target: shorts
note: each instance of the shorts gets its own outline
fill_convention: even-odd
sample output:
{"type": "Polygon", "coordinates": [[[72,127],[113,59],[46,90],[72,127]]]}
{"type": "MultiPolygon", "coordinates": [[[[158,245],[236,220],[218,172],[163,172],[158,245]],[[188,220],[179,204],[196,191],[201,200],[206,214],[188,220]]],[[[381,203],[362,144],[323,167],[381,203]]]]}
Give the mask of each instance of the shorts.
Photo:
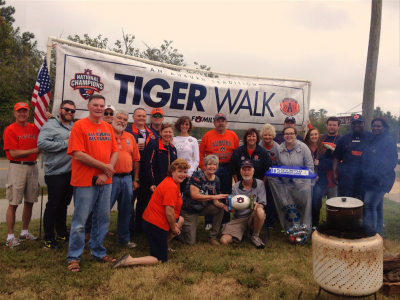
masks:
{"type": "Polygon", "coordinates": [[[252,214],[247,217],[237,219],[235,218],[227,224],[221,233],[223,235],[231,235],[233,239],[236,243],[238,243],[242,240],[243,236],[249,228],[253,228],[254,220],[254,211],[252,214]]]}
{"type": "Polygon", "coordinates": [[[163,262],[167,262],[168,258],[168,232],[162,229],[157,226],[146,221],[142,218],[142,226],[147,238],[150,248],[150,255],[157,258],[158,260],[163,262]]]}
{"type": "Polygon", "coordinates": [[[33,203],[38,202],[39,191],[38,176],[38,165],[27,165],[10,163],[9,168],[6,187],[6,198],[9,202],[10,205],[18,205],[22,203],[22,198],[26,202],[33,203]]]}

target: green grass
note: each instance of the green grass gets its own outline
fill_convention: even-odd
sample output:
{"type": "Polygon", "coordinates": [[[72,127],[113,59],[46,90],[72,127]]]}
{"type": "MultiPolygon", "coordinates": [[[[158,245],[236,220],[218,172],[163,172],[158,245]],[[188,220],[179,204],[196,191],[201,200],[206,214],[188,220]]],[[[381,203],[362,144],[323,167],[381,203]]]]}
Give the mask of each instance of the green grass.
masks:
{"type": "MultiPolygon", "coordinates": [[[[176,241],[170,243],[177,252],[169,252],[169,263],[152,266],[110,270],[110,264],[90,263],[90,252],[86,245],[82,257],[82,272],[75,274],[67,270],[67,245],[63,245],[63,249],[54,251],[43,249],[42,242],[22,242],[20,247],[8,249],[4,244],[7,232],[5,223],[0,223],[0,241],[4,242],[0,249],[0,262],[2,283],[0,287],[0,299],[220,299],[296,299],[302,291],[301,299],[314,299],[318,292],[318,285],[313,281],[312,268],[312,250],[307,246],[292,246],[288,241],[287,236],[282,233],[279,224],[275,224],[275,230],[271,230],[264,250],[258,250],[246,239],[242,243],[223,246],[211,246],[208,242],[208,233],[204,229],[204,219],[200,216],[197,234],[197,243],[192,246],[184,245],[176,241]]],[[[384,245],[387,252],[400,252],[400,204],[385,200],[385,220],[384,245]]],[[[138,235],[133,240],[139,245],[133,249],[127,249],[117,245],[115,237],[107,237],[104,245],[111,256],[118,258],[128,252],[133,256],[142,256],[150,254],[145,235],[138,235]]],[[[32,220],[29,230],[39,236],[39,220],[32,220]]],[[[110,230],[116,232],[117,213],[112,212],[110,230]]],[[[16,222],[15,234],[19,234],[22,222],[16,222]]],[[[319,299],[334,299],[326,293],[322,293],[319,299]]],[[[396,299],[384,295],[379,292],[378,299],[396,299]]],[[[68,225],[72,221],[69,216],[68,225]]],[[[321,218],[326,218],[323,212],[321,218]]],[[[260,236],[264,237],[263,230],[260,236]]]]}
{"type": "MultiPolygon", "coordinates": [[[[8,189],[4,188],[0,188],[0,199],[6,199],[6,190],[8,189]]],[[[41,196],[42,190],[43,188],[43,195],[47,195],[48,194],[47,187],[48,186],[41,186],[39,190],[39,196],[41,196]]]]}

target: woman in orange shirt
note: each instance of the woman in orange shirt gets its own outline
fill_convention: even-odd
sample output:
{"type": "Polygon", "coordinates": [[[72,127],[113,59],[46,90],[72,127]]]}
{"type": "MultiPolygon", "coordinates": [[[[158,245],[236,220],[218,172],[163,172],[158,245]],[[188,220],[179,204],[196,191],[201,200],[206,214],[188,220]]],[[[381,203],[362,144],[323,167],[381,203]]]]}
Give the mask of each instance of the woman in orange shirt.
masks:
{"type": "Polygon", "coordinates": [[[180,183],[186,178],[187,172],[190,166],[185,159],[180,158],[171,163],[168,170],[166,178],[157,186],[149,203],[143,215],[143,228],[150,246],[150,256],[135,258],[131,257],[129,253],[126,254],[114,264],[112,268],[140,265],[150,265],[162,262],[166,262],[168,258],[168,242],[177,235],[180,234],[180,230],[184,221],[182,217],[179,217],[180,211],[182,204],[182,199],[180,193],[180,183]]]}

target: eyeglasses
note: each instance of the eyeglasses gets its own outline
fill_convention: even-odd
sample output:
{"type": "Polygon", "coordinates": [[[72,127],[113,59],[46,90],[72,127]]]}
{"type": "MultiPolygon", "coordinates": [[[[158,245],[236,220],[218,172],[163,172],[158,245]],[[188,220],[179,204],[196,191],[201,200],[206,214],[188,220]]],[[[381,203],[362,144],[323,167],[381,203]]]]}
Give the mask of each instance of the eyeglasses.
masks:
{"type": "Polygon", "coordinates": [[[119,149],[120,151],[122,148],[121,143],[119,138],[117,138],[117,141],[119,149]]]}
{"type": "Polygon", "coordinates": [[[113,112],[107,113],[109,112],[104,112],[104,116],[109,116],[107,115],[113,116],[114,113],[113,112]]]}
{"type": "Polygon", "coordinates": [[[295,135],[295,133],[285,133],[284,136],[291,136],[295,135]]]}
{"type": "Polygon", "coordinates": [[[64,109],[67,113],[71,112],[73,114],[77,111],[75,109],[65,108],[61,108],[64,109]]]}
{"type": "Polygon", "coordinates": [[[161,118],[164,116],[160,114],[153,114],[152,117],[155,118],[161,118]]]}

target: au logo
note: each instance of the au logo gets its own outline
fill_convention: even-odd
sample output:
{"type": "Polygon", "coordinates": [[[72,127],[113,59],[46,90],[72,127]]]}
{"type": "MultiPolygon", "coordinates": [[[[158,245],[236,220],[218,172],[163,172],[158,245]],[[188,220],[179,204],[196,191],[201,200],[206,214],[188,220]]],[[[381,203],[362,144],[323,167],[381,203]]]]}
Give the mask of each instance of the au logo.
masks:
{"type": "Polygon", "coordinates": [[[282,100],[280,104],[280,109],[282,113],[288,116],[293,116],[299,113],[300,111],[300,107],[298,101],[292,98],[286,98],[282,100]]]}
{"type": "Polygon", "coordinates": [[[195,116],[195,122],[200,123],[202,121],[202,117],[201,116],[197,116],[196,118],[195,116]]]}
{"type": "Polygon", "coordinates": [[[104,89],[104,85],[101,81],[101,80],[100,76],[94,75],[92,74],[92,70],[88,69],[85,69],[84,73],[75,73],[75,77],[70,82],[70,86],[75,90],[79,90],[79,92],[83,99],[88,100],[88,98],[96,92],[98,93],[102,91],[104,89]]]}

